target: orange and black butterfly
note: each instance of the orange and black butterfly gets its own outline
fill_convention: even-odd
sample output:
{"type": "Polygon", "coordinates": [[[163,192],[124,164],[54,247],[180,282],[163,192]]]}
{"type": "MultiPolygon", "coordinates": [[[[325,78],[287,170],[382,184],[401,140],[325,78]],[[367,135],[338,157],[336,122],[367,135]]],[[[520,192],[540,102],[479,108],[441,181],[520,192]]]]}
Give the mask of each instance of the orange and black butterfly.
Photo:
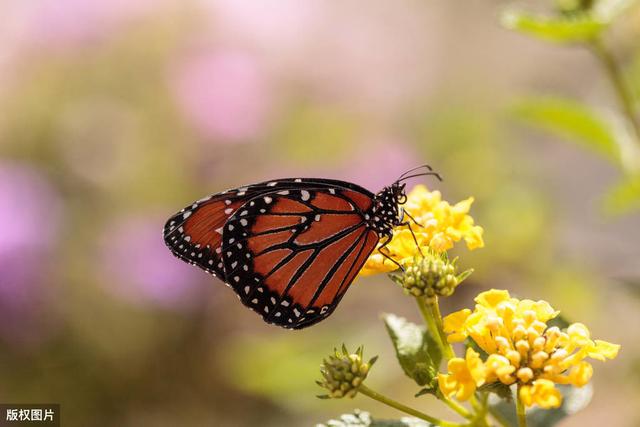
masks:
{"type": "Polygon", "coordinates": [[[212,195],[195,202],[169,218],[164,229],[164,241],[175,256],[220,278],[236,292],[243,304],[260,314],[266,322],[293,329],[301,329],[317,323],[331,314],[380,240],[383,247],[392,239],[394,227],[403,224],[406,213],[401,206],[406,200],[404,180],[415,176],[438,175],[425,165],[429,172],[407,175],[419,168],[408,171],[390,186],[375,194],[357,185],[339,180],[307,178],[288,178],[258,183],[212,195]]]}

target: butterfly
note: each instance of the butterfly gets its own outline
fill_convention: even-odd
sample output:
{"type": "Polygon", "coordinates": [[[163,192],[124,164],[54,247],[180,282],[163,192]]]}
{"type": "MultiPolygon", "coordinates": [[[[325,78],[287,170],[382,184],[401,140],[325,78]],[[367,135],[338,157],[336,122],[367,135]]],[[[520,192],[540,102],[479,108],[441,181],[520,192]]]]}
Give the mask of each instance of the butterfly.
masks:
{"type": "Polygon", "coordinates": [[[196,201],[169,218],[164,226],[164,242],[175,256],[221,279],[234,290],[243,304],[260,314],[265,322],[291,329],[302,329],[323,320],[333,312],[369,256],[380,242],[379,251],[391,241],[394,227],[411,224],[404,217],[412,219],[402,206],[407,200],[404,180],[418,176],[432,175],[442,179],[429,166],[425,165],[406,171],[394,183],[375,194],[356,184],[338,180],[317,178],[290,178],[267,181],[221,192],[196,201]],[[426,172],[410,174],[424,167],[426,172]]]}

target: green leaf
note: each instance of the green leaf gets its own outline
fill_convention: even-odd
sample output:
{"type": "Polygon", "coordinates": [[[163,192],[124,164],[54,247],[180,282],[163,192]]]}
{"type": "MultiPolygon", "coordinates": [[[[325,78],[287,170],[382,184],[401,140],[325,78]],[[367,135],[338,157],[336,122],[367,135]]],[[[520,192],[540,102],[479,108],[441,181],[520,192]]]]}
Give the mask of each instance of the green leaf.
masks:
{"type": "Polygon", "coordinates": [[[554,318],[549,320],[547,323],[548,326],[551,327],[555,326],[563,330],[567,328],[571,325],[571,322],[567,320],[564,316],[560,314],[554,318]]]}
{"type": "MultiPolygon", "coordinates": [[[[561,420],[582,410],[588,405],[591,399],[593,392],[592,386],[589,384],[581,388],[565,385],[557,385],[564,397],[561,407],[553,409],[544,409],[537,407],[527,408],[527,421],[528,427],[552,427],[558,424],[561,420]]],[[[493,411],[495,411],[511,425],[518,426],[515,410],[515,405],[497,397],[492,396],[489,401],[493,411]]],[[[513,388],[515,395],[515,386],[513,388]]]]}
{"type": "Polygon", "coordinates": [[[393,343],[396,353],[399,362],[406,375],[413,379],[418,385],[430,388],[434,387],[438,370],[442,357],[440,350],[431,336],[424,327],[419,326],[393,314],[384,314],[383,319],[384,323],[393,343]]]}
{"type": "Polygon", "coordinates": [[[554,97],[527,97],[512,107],[512,112],[520,119],[528,124],[535,126],[596,152],[619,164],[619,151],[612,127],[596,113],[581,103],[572,100],[554,97]]]}
{"type": "Polygon", "coordinates": [[[569,17],[557,16],[541,16],[513,10],[506,10],[501,15],[501,22],[504,27],[513,30],[545,40],[560,43],[568,43],[585,42],[595,39],[607,26],[609,22],[600,18],[593,14],[582,14],[578,16],[569,17]]]}
{"type": "Polygon", "coordinates": [[[420,420],[414,418],[404,417],[399,420],[375,420],[368,412],[360,411],[356,409],[353,414],[345,414],[336,420],[331,420],[323,424],[316,425],[316,427],[433,427],[433,424],[420,420]]]}
{"type": "Polygon", "coordinates": [[[494,383],[485,384],[478,388],[478,391],[483,392],[487,392],[495,394],[498,397],[508,402],[513,402],[513,394],[509,386],[500,382],[492,382],[494,383]]]}
{"type": "Polygon", "coordinates": [[[464,342],[465,348],[466,349],[471,348],[479,354],[482,360],[486,360],[489,356],[483,349],[479,347],[477,343],[470,338],[466,338],[464,342]]]}
{"type": "Polygon", "coordinates": [[[617,184],[608,191],[603,200],[603,204],[605,213],[613,215],[619,215],[629,213],[635,211],[640,210],[640,177],[636,178],[629,178],[617,184]]]}
{"type": "Polygon", "coordinates": [[[474,269],[469,269],[459,274],[456,278],[459,284],[461,283],[469,277],[474,271],[474,269]]]}
{"type": "Polygon", "coordinates": [[[430,387],[432,388],[423,388],[417,392],[414,396],[415,397],[419,397],[425,395],[432,395],[437,397],[438,395],[438,389],[434,387],[430,387]]]}

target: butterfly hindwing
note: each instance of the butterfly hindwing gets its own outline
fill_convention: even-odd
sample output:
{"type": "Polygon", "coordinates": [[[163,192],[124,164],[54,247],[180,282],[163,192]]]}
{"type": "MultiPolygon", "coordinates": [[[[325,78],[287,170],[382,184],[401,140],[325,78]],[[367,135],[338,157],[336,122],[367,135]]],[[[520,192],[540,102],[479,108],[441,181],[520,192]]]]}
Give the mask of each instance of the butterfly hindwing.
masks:
{"type": "Polygon", "coordinates": [[[378,242],[378,234],[366,225],[365,215],[373,200],[369,192],[354,185],[335,185],[336,181],[306,180],[253,197],[235,211],[227,221],[222,232],[221,256],[227,283],[231,285],[245,305],[262,315],[265,321],[289,328],[303,328],[326,318],[334,309],[378,242]]]}

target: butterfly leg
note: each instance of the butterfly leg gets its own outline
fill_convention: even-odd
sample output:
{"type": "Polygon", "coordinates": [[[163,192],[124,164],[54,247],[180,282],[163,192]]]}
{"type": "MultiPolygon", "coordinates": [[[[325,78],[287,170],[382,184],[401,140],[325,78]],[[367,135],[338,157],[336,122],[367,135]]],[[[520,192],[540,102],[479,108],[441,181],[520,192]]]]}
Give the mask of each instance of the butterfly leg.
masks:
{"type": "Polygon", "coordinates": [[[387,245],[391,242],[392,238],[392,236],[388,236],[378,249],[378,252],[382,254],[386,259],[388,259],[396,265],[402,272],[406,272],[403,266],[390,256],[381,249],[385,249],[387,245]]]}
{"type": "Polygon", "coordinates": [[[402,212],[404,217],[405,215],[410,219],[417,225],[424,228],[424,226],[417,222],[407,211],[403,209],[402,212]]]}
{"type": "MultiPolygon", "coordinates": [[[[417,248],[420,253],[420,254],[424,259],[424,254],[417,240],[417,238],[411,226],[411,222],[409,221],[404,221],[399,225],[403,226],[407,226],[408,227],[410,231],[417,248]]],[[[403,220],[405,215],[411,219],[415,224],[421,227],[424,227],[416,221],[407,211],[403,209],[402,212],[403,220]]]]}
{"type": "Polygon", "coordinates": [[[411,226],[411,224],[408,220],[407,222],[401,224],[401,225],[405,225],[408,227],[411,234],[418,250],[421,256],[424,258],[424,254],[417,240],[417,238],[411,226]]]}

